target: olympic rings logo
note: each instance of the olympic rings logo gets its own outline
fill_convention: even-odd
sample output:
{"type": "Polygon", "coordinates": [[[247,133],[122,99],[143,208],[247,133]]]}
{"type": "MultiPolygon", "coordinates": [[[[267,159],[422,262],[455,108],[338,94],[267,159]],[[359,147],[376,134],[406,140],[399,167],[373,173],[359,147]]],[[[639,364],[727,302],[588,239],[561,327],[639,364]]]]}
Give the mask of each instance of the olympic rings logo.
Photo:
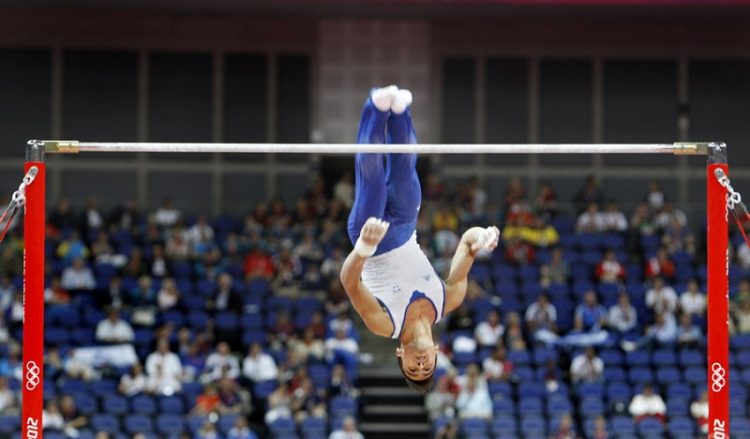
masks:
{"type": "Polygon", "coordinates": [[[726,378],[726,371],[720,363],[714,362],[711,366],[712,376],[711,374],[712,388],[713,392],[719,392],[727,385],[726,378]]]}
{"type": "Polygon", "coordinates": [[[25,376],[26,380],[25,387],[28,391],[32,391],[36,389],[40,382],[40,373],[41,371],[38,365],[33,361],[29,361],[26,365],[26,372],[25,376]]]}

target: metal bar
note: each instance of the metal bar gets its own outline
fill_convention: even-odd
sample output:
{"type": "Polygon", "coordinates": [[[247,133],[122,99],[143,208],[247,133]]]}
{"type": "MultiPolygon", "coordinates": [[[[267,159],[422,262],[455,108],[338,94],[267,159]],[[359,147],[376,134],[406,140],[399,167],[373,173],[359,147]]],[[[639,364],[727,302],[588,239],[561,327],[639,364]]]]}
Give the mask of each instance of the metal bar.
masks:
{"type": "Polygon", "coordinates": [[[729,291],[728,268],[729,264],[728,241],[728,217],[727,188],[721,184],[718,177],[722,174],[728,175],[727,155],[725,145],[720,143],[711,144],[708,158],[707,175],[707,281],[708,285],[707,298],[707,372],[709,396],[708,438],[729,438],[729,403],[730,399],[729,384],[729,366],[728,297],[729,291]]]}
{"type": "Polygon", "coordinates": [[[24,220],[24,249],[23,328],[22,353],[23,357],[22,378],[22,422],[21,429],[23,438],[42,438],[43,383],[44,349],[44,301],[45,245],[45,166],[43,145],[39,142],[30,142],[27,146],[25,170],[26,174],[34,167],[37,173],[34,179],[26,188],[26,200],[24,220]]]}
{"type": "Polygon", "coordinates": [[[291,144],[256,143],[252,144],[236,143],[137,143],[115,142],[89,142],[45,140],[44,144],[46,152],[55,153],[101,152],[157,152],[190,153],[305,153],[346,154],[361,152],[380,153],[415,153],[460,154],[473,153],[498,154],[525,154],[530,153],[553,154],[584,154],[588,153],[621,154],[706,154],[710,144],[706,142],[680,142],[672,144],[307,144],[303,143],[291,144]]]}

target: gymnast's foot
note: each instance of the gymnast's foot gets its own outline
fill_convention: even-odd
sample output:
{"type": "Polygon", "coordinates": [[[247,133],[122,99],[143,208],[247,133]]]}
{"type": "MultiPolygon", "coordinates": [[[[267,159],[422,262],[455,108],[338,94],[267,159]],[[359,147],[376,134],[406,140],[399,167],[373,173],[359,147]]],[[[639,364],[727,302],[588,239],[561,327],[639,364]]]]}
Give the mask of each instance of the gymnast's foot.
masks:
{"type": "Polygon", "coordinates": [[[411,104],[413,99],[412,94],[409,90],[405,89],[399,89],[396,94],[391,104],[390,109],[392,113],[398,115],[404,113],[411,104]]]}
{"type": "Polygon", "coordinates": [[[386,112],[391,110],[392,103],[397,96],[399,91],[395,84],[387,87],[382,88],[378,88],[371,91],[370,97],[373,104],[377,109],[383,112],[386,112]]]}

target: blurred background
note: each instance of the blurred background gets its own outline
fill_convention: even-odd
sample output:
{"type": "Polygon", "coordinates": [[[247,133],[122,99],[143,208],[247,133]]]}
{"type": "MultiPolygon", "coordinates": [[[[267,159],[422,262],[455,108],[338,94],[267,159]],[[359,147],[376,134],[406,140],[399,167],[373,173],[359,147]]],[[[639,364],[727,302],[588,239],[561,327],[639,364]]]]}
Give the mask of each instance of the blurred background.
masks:
{"type": "MultiPolygon", "coordinates": [[[[48,156],[48,212],[45,419],[48,438],[332,438],[406,438],[704,438],[707,419],[705,359],[705,157],[640,155],[424,155],[418,164],[425,196],[418,228],[421,245],[440,273],[444,272],[461,231],[472,225],[494,223],[504,231],[500,248],[475,264],[466,303],[435,333],[441,345],[437,390],[425,398],[406,388],[393,359],[393,345],[370,335],[349,307],[337,273],[350,246],[344,227],[352,195],[352,157],[314,154],[91,154],[48,156]],[[104,356],[110,344],[123,349],[104,356]]],[[[4,206],[21,180],[26,140],[351,143],[355,140],[362,103],[371,87],[395,84],[414,91],[412,112],[420,141],[433,143],[670,143],[676,141],[727,141],[732,183],[739,190],[750,187],[750,151],[746,140],[750,119],[750,7],[740,0],[356,0],[137,0],[6,0],[0,3],[0,205],[4,206]]],[[[15,223],[0,250],[0,437],[18,438],[23,230],[15,223]]],[[[750,437],[747,390],[750,379],[750,250],[733,230],[731,278],[732,438],[750,437]]]]}

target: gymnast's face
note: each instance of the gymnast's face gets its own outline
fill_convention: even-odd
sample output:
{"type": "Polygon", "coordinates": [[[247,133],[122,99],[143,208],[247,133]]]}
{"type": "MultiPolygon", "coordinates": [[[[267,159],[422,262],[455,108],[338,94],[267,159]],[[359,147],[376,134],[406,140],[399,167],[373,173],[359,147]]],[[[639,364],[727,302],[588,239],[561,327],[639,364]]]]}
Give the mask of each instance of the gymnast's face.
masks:
{"type": "Polygon", "coordinates": [[[404,375],[411,380],[416,381],[422,381],[431,377],[435,371],[436,365],[436,358],[439,347],[433,342],[431,338],[425,339],[418,339],[401,346],[396,350],[396,354],[401,360],[404,375]]]}

